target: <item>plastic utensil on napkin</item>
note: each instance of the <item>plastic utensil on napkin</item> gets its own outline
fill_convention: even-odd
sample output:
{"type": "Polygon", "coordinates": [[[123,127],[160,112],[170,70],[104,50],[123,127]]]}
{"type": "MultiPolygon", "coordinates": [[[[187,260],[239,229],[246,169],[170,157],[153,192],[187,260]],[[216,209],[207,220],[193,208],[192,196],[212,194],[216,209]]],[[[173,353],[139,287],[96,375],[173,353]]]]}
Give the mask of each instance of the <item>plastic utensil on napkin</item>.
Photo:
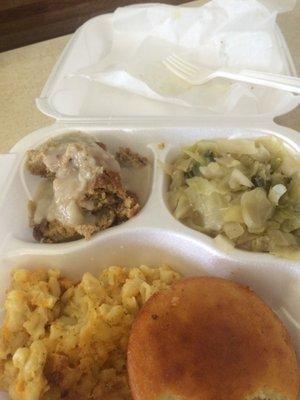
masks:
{"type": "MultiPolygon", "coordinates": [[[[270,89],[276,97],[276,90],[247,84],[217,79],[199,87],[192,86],[181,80],[164,68],[161,61],[171,54],[176,53],[191,61],[198,62],[205,66],[215,68],[223,66],[237,68],[245,68],[284,74],[286,70],[276,36],[276,15],[282,8],[285,2],[278,0],[273,4],[269,1],[259,2],[255,0],[214,0],[201,7],[170,6],[162,4],[135,5],[117,9],[114,14],[112,27],[113,31],[111,48],[107,55],[97,63],[73,73],[69,77],[81,77],[152,99],[188,107],[198,107],[221,113],[237,112],[246,114],[258,112],[259,104],[270,89]]],[[[285,96],[295,96],[288,92],[285,96]]],[[[293,6],[293,1],[289,1],[289,5],[293,6]]]]}

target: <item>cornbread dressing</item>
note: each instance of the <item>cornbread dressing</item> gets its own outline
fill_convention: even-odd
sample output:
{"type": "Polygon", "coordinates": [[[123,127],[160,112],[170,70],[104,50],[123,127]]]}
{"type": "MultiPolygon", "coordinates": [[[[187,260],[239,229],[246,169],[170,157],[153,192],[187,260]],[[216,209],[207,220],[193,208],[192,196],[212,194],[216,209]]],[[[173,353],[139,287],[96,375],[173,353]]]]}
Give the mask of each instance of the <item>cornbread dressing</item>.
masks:
{"type": "Polygon", "coordinates": [[[43,178],[33,199],[29,203],[29,211],[30,225],[33,229],[33,235],[37,241],[53,243],[76,240],[82,237],[88,239],[95,233],[125,221],[133,217],[145,202],[148,193],[145,187],[149,183],[150,175],[150,170],[147,159],[127,148],[120,148],[115,157],[108,151],[103,143],[98,142],[90,135],[79,133],[72,133],[59,136],[44,143],[36,149],[28,151],[26,165],[30,172],[43,178]]]}

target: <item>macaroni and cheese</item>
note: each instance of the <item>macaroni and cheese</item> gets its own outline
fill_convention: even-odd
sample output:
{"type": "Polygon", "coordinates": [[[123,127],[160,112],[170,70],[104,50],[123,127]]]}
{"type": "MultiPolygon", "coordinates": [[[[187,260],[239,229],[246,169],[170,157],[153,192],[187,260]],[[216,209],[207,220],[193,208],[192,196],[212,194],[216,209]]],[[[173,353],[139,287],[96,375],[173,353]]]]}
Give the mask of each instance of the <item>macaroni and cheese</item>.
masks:
{"type": "Polygon", "coordinates": [[[5,302],[5,316],[0,335],[0,387],[9,392],[11,400],[101,400],[114,400],[131,399],[127,378],[126,361],[126,352],[129,333],[133,321],[138,311],[154,292],[166,288],[179,278],[179,274],[168,267],[152,268],[144,266],[130,269],[114,266],[104,269],[98,278],[86,272],[79,283],[62,276],[58,270],[34,270],[18,269],[12,273],[12,285],[5,302]]]}

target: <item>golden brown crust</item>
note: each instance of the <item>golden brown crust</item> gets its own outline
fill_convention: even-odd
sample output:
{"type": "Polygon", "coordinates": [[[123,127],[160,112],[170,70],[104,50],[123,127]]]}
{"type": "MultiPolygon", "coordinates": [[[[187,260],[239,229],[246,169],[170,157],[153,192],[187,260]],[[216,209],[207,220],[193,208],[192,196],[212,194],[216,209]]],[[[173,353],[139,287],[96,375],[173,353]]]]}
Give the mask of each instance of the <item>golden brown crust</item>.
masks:
{"type": "Polygon", "coordinates": [[[54,174],[47,168],[43,160],[43,153],[44,152],[39,149],[33,149],[27,151],[27,155],[26,166],[27,167],[31,174],[47,178],[54,178],[54,174]]]}
{"type": "Polygon", "coordinates": [[[287,331],[276,315],[270,310],[258,296],[246,287],[223,279],[204,277],[185,279],[175,284],[169,291],[154,295],[141,311],[132,328],[128,350],[128,369],[131,388],[134,400],[159,400],[168,395],[177,400],[230,400],[253,399],[260,390],[269,395],[271,399],[281,399],[296,400],[299,384],[299,372],[295,352],[291,344],[287,331]],[[276,393],[283,397],[272,397],[276,393]]]}

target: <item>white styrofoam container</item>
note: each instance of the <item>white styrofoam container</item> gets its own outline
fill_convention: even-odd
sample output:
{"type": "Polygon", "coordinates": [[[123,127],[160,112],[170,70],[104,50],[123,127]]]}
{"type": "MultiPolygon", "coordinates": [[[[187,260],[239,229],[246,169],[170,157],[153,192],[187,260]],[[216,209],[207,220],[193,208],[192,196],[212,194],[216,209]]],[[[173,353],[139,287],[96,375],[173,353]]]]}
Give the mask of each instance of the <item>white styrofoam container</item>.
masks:
{"type": "MultiPolygon", "coordinates": [[[[68,276],[78,278],[86,271],[95,272],[106,266],[113,265],[136,266],[141,264],[154,265],[169,264],[185,275],[208,275],[224,277],[248,285],[255,290],[280,317],[290,332],[300,361],[300,261],[290,261],[267,254],[246,252],[237,249],[228,254],[217,248],[212,238],[188,228],[174,219],[169,210],[165,200],[168,181],[159,163],[171,159],[178,153],[181,146],[202,139],[247,137],[252,138],[262,135],[274,135],[285,141],[287,145],[300,152],[300,135],[293,130],[276,125],[273,121],[275,114],[269,111],[254,116],[194,115],[176,116],[176,110],[160,113],[146,102],[140,109],[141,115],[135,116],[129,111],[119,115],[108,112],[106,118],[90,105],[87,114],[85,106],[87,94],[92,103],[100,99],[91,86],[78,98],[73,94],[60,98],[60,108],[69,111],[69,115],[59,111],[52,101],[52,96],[62,84],[62,78],[75,63],[84,63],[84,42],[88,31],[99,36],[98,56],[106,51],[105,32],[110,29],[110,14],[91,19],[77,31],[65,49],[53,70],[37,103],[42,112],[55,117],[56,121],[53,125],[36,131],[26,136],[12,148],[10,153],[0,157],[0,213],[1,217],[0,236],[0,303],[2,303],[9,283],[9,276],[12,269],[20,266],[28,268],[43,267],[58,267],[68,276]],[[138,215],[129,221],[96,234],[88,241],[82,240],[61,244],[41,244],[33,241],[27,218],[28,186],[31,191],[37,183],[36,178],[22,172],[25,152],[51,137],[79,130],[100,138],[112,151],[120,145],[125,145],[148,156],[152,164],[152,181],[146,189],[149,193],[147,202],[138,215]],[[160,150],[158,143],[165,143],[165,148],[160,150]],[[144,112],[149,106],[152,112],[148,115],[144,112]]],[[[286,72],[295,75],[295,69],[282,35],[277,31],[278,40],[286,65],[286,72]]],[[[297,105],[298,99],[292,96],[289,102],[281,105],[276,115],[289,111],[297,105]]],[[[0,400],[8,399],[6,395],[0,392],[0,400]]],[[[129,109],[137,103],[128,101],[129,109]]]]}

